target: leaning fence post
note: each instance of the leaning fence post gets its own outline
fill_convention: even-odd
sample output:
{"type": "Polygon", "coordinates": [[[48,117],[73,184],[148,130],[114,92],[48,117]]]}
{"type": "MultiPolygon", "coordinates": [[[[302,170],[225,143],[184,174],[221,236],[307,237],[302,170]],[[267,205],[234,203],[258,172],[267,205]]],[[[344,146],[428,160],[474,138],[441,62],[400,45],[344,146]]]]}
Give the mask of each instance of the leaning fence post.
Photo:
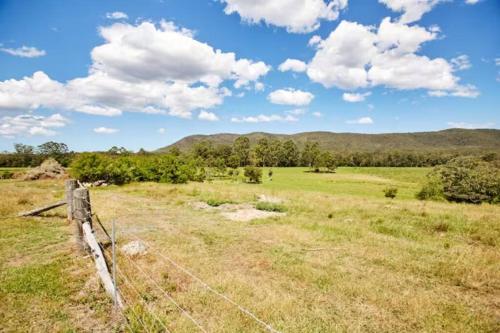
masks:
{"type": "Polygon", "coordinates": [[[73,207],[74,211],[73,216],[75,220],[74,226],[74,230],[76,238],[76,242],[81,250],[87,250],[88,246],[84,243],[82,225],[87,222],[92,226],[92,217],[89,192],[87,188],[76,188],[73,193],[73,207]]]}
{"type": "Polygon", "coordinates": [[[66,193],[67,213],[67,217],[68,221],[72,221],[73,219],[74,212],[73,197],[73,192],[77,187],[78,189],[78,184],[76,180],[74,179],[68,179],[70,180],[66,180],[65,184],[66,188],[66,193]]]}
{"type": "Polygon", "coordinates": [[[113,218],[112,223],[112,274],[113,284],[114,289],[113,291],[114,293],[113,296],[115,308],[118,304],[117,290],[116,269],[116,252],[115,245],[116,247],[115,228],[115,221],[113,218]]]}

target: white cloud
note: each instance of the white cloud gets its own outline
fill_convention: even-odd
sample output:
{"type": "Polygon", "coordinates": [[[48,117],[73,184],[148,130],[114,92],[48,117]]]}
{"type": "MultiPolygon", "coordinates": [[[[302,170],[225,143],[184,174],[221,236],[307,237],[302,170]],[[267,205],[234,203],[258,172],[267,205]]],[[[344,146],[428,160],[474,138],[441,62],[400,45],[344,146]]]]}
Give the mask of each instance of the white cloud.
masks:
{"type": "Polygon", "coordinates": [[[40,116],[36,116],[28,114],[13,116],[5,116],[0,119],[0,136],[8,138],[13,138],[17,136],[27,135],[29,136],[33,135],[52,136],[58,133],[52,129],[57,128],[61,128],[65,126],[69,123],[68,119],[59,114],[54,114],[48,117],[40,116]]]}
{"type": "Polygon", "coordinates": [[[478,3],[480,0],[465,0],[465,3],[469,5],[473,5],[478,3]]]}
{"type": "Polygon", "coordinates": [[[287,88],[285,89],[279,89],[272,92],[268,95],[268,99],[271,103],[276,104],[287,105],[304,106],[310,104],[314,97],[314,95],[308,92],[292,89],[294,88],[287,88]]]}
{"type": "Polygon", "coordinates": [[[307,64],[299,60],[295,59],[286,59],[284,62],[279,65],[278,69],[282,72],[288,71],[301,72],[305,72],[307,68],[307,64]]]}
{"type": "Polygon", "coordinates": [[[367,97],[371,95],[371,92],[368,92],[364,93],[343,93],[342,97],[344,101],[351,102],[351,103],[360,102],[364,101],[366,98],[367,97]]]}
{"type": "Polygon", "coordinates": [[[128,19],[128,15],[125,13],[120,11],[116,11],[114,12],[106,13],[106,18],[115,20],[124,19],[128,19]]]}
{"type": "Polygon", "coordinates": [[[299,120],[298,118],[292,115],[288,115],[284,116],[280,115],[266,115],[260,114],[262,115],[243,117],[235,117],[231,118],[231,122],[238,123],[251,123],[272,122],[295,122],[299,120]]]}
{"type": "Polygon", "coordinates": [[[500,66],[500,58],[496,58],[494,59],[495,63],[496,66],[500,66]]]}
{"type": "Polygon", "coordinates": [[[238,13],[243,20],[251,24],[256,24],[263,22],[269,25],[273,25],[286,28],[288,32],[299,33],[307,33],[315,30],[319,28],[321,20],[333,21],[337,19],[341,10],[347,7],[348,0],[330,0],[326,4],[324,0],[259,0],[255,1],[241,0],[219,0],[227,5],[223,10],[227,15],[238,13]]]}
{"type": "Polygon", "coordinates": [[[212,108],[223,103],[224,98],[231,95],[231,91],[220,84],[225,81],[233,81],[236,87],[247,87],[252,83],[257,90],[264,87],[258,80],[269,71],[271,67],[260,61],[256,62],[248,59],[237,59],[234,53],[225,53],[194,39],[191,31],[176,27],[173,23],[163,21],[158,25],[148,22],[143,22],[136,26],[122,23],[100,28],[100,32],[105,42],[92,50],[91,55],[93,61],[88,76],[72,79],[65,83],[56,82],[43,72],[35,72],[32,77],[26,77],[20,80],[12,80],[0,81],[0,111],[33,110],[40,108],[48,108],[74,111],[97,115],[117,116],[124,112],[137,112],[163,114],[189,118],[195,110],[212,108]]]}
{"type": "Polygon", "coordinates": [[[285,111],[285,113],[297,116],[302,115],[303,115],[307,112],[306,110],[301,108],[298,108],[296,109],[285,111]]]}
{"type": "Polygon", "coordinates": [[[441,97],[450,96],[461,97],[474,98],[480,95],[480,93],[475,86],[471,85],[466,85],[464,86],[459,86],[454,90],[450,92],[441,90],[432,90],[428,92],[428,95],[434,97],[441,97]]]}
{"type": "Polygon", "coordinates": [[[373,124],[373,121],[371,117],[363,117],[353,120],[349,120],[345,122],[348,124],[355,124],[368,125],[373,124]]]}
{"type": "Polygon", "coordinates": [[[114,128],[100,127],[96,128],[94,128],[93,132],[100,134],[113,134],[118,132],[119,130],[114,128]]]}
{"type": "Polygon", "coordinates": [[[263,91],[265,89],[265,85],[261,82],[256,82],[254,86],[255,91],[263,91]]]}
{"type": "MultiPolygon", "coordinates": [[[[478,89],[470,85],[461,85],[458,77],[454,75],[457,67],[442,58],[431,58],[415,53],[420,50],[422,43],[437,39],[439,30],[435,28],[426,29],[417,25],[409,26],[399,22],[393,22],[388,18],[384,18],[378,28],[367,26],[354,22],[342,21],[337,27],[325,40],[318,41],[316,54],[307,65],[307,75],[312,81],[320,83],[326,88],[335,87],[343,89],[353,89],[380,86],[402,90],[420,89],[445,91],[449,95],[465,97],[475,97],[474,93],[463,93],[464,90],[470,91],[478,89]]],[[[462,68],[467,65],[463,57],[459,60],[462,68]]]]}
{"type": "Polygon", "coordinates": [[[160,134],[165,134],[166,133],[166,129],[164,128],[160,128],[156,131],[160,134]]]}
{"type": "Polygon", "coordinates": [[[0,51],[15,56],[28,58],[32,58],[44,56],[46,55],[46,51],[37,49],[36,47],[23,46],[19,48],[0,48],[0,51]]]}
{"type": "Polygon", "coordinates": [[[202,110],[199,114],[198,117],[198,119],[208,121],[218,121],[219,119],[216,114],[202,110]]]}
{"type": "Polygon", "coordinates": [[[433,7],[438,4],[448,0],[379,0],[379,2],[384,4],[390,9],[396,12],[403,12],[403,13],[399,20],[402,23],[409,23],[417,21],[426,13],[432,10],[433,7]]]}
{"type": "Polygon", "coordinates": [[[313,35],[308,42],[308,46],[314,47],[320,44],[322,40],[320,36],[318,35],[313,35]]]}
{"type": "Polygon", "coordinates": [[[318,118],[322,117],[322,113],[318,112],[313,112],[312,115],[318,118]]]}
{"type": "Polygon", "coordinates": [[[468,56],[466,55],[461,55],[451,59],[450,62],[452,65],[454,70],[457,71],[465,70],[471,68],[471,64],[468,56]]]}
{"type": "Polygon", "coordinates": [[[453,128],[473,129],[492,128],[496,125],[492,122],[482,123],[477,123],[459,122],[448,122],[447,125],[453,128]]]}

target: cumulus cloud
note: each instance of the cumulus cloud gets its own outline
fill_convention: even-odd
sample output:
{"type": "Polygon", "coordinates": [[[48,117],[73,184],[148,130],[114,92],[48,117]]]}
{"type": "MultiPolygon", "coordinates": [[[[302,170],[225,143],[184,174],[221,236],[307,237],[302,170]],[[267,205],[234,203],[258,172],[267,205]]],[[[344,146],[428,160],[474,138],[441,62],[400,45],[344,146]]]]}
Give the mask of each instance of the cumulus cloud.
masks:
{"type": "Polygon", "coordinates": [[[468,56],[466,55],[460,55],[460,56],[453,58],[450,61],[455,71],[459,71],[464,70],[471,68],[471,64],[468,56]]]}
{"type": "Polygon", "coordinates": [[[351,102],[351,103],[360,102],[364,101],[366,98],[367,97],[371,95],[371,92],[368,92],[364,93],[343,93],[342,97],[344,101],[351,102]]]}
{"type": "Polygon", "coordinates": [[[473,5],[478,3],[480,0],[465,0],[465,3],[469,5],[473,5]]]}
{"type": "Polygon", "coordinates": [[[226,4],[224,11],[227,15],[238,13],[243,20],[251,24],[256,24],[263,22],[267,24],[286,28],[288,32],[299,33],[307,33],[315,30],[319,28],[321,20],[332,21],[337,19],[341,10],[347,7],[348,0],[330,0],[326,2],[323,0],[259,0],[255,1],[241,0],[219,0],[226,4]]]}
{"type": "Polygon", "coordinates": [[[23,46],[22,46],[18,48],[0,48],[0,51],[15,56],[27,58],[34,58],[43,56],[47,55],[45,50],[40,50],[35,47],[23,46]]]}
{"type": "Polygon", "coordinates": [[[195,39],[191,31],[176,26],[170,22],[163,21],[156,25],[150,22],[143,22],[137,25],[118,23],[100,28],[100,33],[104,40],[103,44],[96,47],[91,51],[92,63],[88,76],[73,79],[63,83],[53,80],[43,72],[36,72],[32,75],[19,80],[0,81],[0,110],[35,110],[39,108],[63,109],[97,115],[117,116],[124,112],[137,112],[163,114],[189,118],[195,110],[212,108],[223,103],[224,98],[231,95],[231,91],[220,85],[225,81],[233,81],[236,88],[248,87],[251,83],[258,89],[262,88],[257,81],[271,69],[262,61],[256,62],[249,59],[238,59],[233,52],[225,53],[195,39]]]}
{"type": "Polygon", "coordinates": [[[208,121],[218,121],[219,119],[215,113],[211,112],[208,112],[203,110],[199,113],[198,118],[198,119],[208,121]]]}
{"type": "Polygon", "coordinates": [[[368,125],[373,124],[373,121],[371,117],[363,117],[353,120],[349,120],[345,122],[348,124],[355,124],[368,125]]]}
{"type": "Polygon", "coordinates": [[[292,115],[285,115],[285,116],[273,114],[274,115],[265,115],[261,114],[256,116],[240,117],[233,117],[231,118],[231,122],[238,123],[252,123],[273,122],[295,122],[299,120],[298,118],[292,115]]]}
{"type": "Polygon", "coordinates": [[[312,115],[318,118],[322,117],[322,113],[318,112],[313,112],[312,115]]]}
{"type": "Polygon", "coordinates": [[[439,30],[434,27],[428,29],[415,25],[409,25],[399,22],[394,22],[388,17],[383,19],[378,27],[366,26],[355,22],[343,21],[330,34],[326,39],[315,41],[316,53],[308,63],[306,73],[311,80],[319,83],[327,88],[336,87],[348,90],[371,87],[380,86],[402,90],[423,89],[434,91],[442,91],[449,95],[465,97],[474,97],[478,95],[470,92],[477,90],[474,86],[460,84],[460,79],[453,73],[460,68],[468,67],[468,58],[461,57],[453,63],[441,58],[432,59],[426,56],[417,54],[423,43],[434,40],[438,38],[439,30]]]}
{"type": "Polygon", "coordinates": [[[113,134],[118,132],[119,130],[114,128],[102,127],[97,127],[99,128],[94,128],[93,132],[100,134],[113,134]]]}
{"type": "Polygon", "coordinates": [[[156,131],[160,134],[162,134],[166,133],[166,129],[164,128],[160,128],[156,131]]]}
{"type": "MultiPolygon", "coordinates": [[[[403,13],[399,20],[402,23],[409,23],[414,22],[420,20],[423,15],[428,12],[432,10],[433,7],[440,3],[447,1],[448,0],[379,0],[379,2],[384,4],[390,9],[396,12],[401,12],[403,13]]],[[[467,1],[473,1],[475,0],[465,0],[467,1]]]]}
{"type": "Polygon", "coordinates": [[[308,92],[292,89],[294,88],[286,88],[284,89],[279,89],[272,92],[268,95],[268,99],[271,103],[275,104],[286,105],[305,106],[309,104],[314,99],[314,95],[308,92]]]}
{"type": "Polygon", "coordinates": [[[68,119],[59,114],[54,114],[48,117],[40,116],[36,116],[28,114],[21,114],[23,115],[11,116],[5,116],[0,119],[0,136],[7,138],[14,138],[18,136],[32,136],[37,135],[48,136],[52,136],[58,133],[53,129],[57,128],[61,128],[65,126],[69,123],[68,119]]]}
{"type": "Polygon", "coordinates": [[[116,20],[124,19],[128,19],[128,15],[125,13],[120,11],[116,11],[114,12],[106,13],[106,18],[116,20]]]}
{"type": "Polygon", "coordinates": [[[482,123],[477,123],[459,122],[448,122],[447,125],[453,128],[473,129],[493,128],[496,124],[492,122],[482,123]]]}
{"type": "Polygon", "coordinates": [[[301,72],[305,72],[307,68],[307,64],[302,61],[295,59],[286,59],[284,62],[279,65],[278,69],[282,72],[288,71],[301,72]]]}

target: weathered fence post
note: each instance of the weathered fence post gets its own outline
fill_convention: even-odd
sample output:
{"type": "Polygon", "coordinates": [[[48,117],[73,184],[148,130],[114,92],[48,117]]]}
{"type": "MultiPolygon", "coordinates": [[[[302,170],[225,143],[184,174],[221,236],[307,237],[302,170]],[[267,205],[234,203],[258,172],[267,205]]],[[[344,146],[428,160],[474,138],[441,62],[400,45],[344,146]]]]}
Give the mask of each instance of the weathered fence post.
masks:
{"type": "Polygon", "coordinates": [[[88,247],[84,241],[83,236],[83,231],[82,227],[84,223],[88,222],[91,227],[92,225],[92,217],[89,192],[87,188],[76,188],[73,193],[73,207],[74,229],[76,240],[78,245],[81,250],[88,250],[88,247]]]}
{"type": "Polygon", "coordinates": [[[66,190],[67,214],[67,218],[69,222],[73,220],[74,211],[73,198],[73,193],[76,188],[78,188],[78,184],[76,180],[74,179],[68,179],[70,180],[66,180],[65,184],[66,190]]]}

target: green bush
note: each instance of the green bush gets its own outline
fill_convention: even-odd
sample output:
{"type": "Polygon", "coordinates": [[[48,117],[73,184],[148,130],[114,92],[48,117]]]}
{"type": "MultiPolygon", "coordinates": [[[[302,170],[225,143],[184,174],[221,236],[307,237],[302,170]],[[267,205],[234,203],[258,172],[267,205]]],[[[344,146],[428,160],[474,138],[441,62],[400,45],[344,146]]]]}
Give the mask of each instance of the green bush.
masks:
{"type": "Polygon", "coordinates": [[[443,200],[444,198],[443,190],[443,186],[440,175],[435,171],[431,171],[427,176],[427,182],[423,186],[421,190],[416,194],[416,198],[422,200],[443,200]]]}
{"type": "Polygon", "coordinates": [[[94,182],[99,180],[103,180],[109,183],[119,185],[135,181],[149,181],[169,183],[185,183],[189,181],[204,181],[206,177],[206,173],[204,169],[198,167],[197,161],[189,159],[182,159],[181,157],[170,155],[148,156],[110,156],[96,153],[88,154],[80,154],[72,163],[70,173],[75,178],[85,182],[94,182]]]}
{"type": "Polygon", "coordinates": [[[383,190],[385,197],[393,199],[396,197],[398,190],[397,188],[393,187],[388,187],[383,190]]]}
{"type": "Polygon", "coordinates": [[[211,198],[206,201],[206,203],[209,205],[213,207],[217,207],[224,204],[229,204],[234,203],[230,200],[221,199],[215,198],[211,198]]]}
{"type": "Polygon", "coordinates": [[[14,173],[12,171],[8,170],[2,170],[4,171],[0,171],[0,179],[12,179],[14,177],[14,173]]]}
{"type": "Polygon", "coordinates": [[[423,199],[432,198],[441,195],[446,199],[450,201],[476,203],[487,202],[492,203],[496,203],[500,202],[500,169],[498,164],[470,157],[458,157],[441,166],[435,168],[432,172],[427,183],[417,195],[417,197],[423,199]]]}
{"type": "Polygon", "coordinates": [[[252,166],[246,166],[244,170],[244,175],[249,183],[261,183],[262,177],[262,171],[260,168],[252,166]]]}
{"type": "Polygon", "coordinates": [[[258,202],[256,206],[256,209],[264,211],[275,212],[284,212],[286,211],[286,207],[280,204],[273,203],[269,202],[258,202]]]}

